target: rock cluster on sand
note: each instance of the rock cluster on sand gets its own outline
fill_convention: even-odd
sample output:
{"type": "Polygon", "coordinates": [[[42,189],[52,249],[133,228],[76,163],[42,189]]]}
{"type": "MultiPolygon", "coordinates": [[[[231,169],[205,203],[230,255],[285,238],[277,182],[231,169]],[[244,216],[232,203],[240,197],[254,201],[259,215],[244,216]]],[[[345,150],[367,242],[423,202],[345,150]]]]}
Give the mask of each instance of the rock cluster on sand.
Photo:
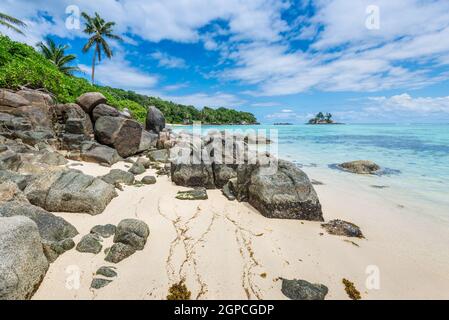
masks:
{"type": "Polygon", "coordinates": [[[117,263],[130,256],[138,250],[143,250],[150,232],[147,224],[142,221],[135,219],[125,219],[120,222],[117,227],[114,238],[114,244],[109,250],[105,259],[107,262],[117,263]]]}
{"type": "MultiPolygon", "coordinates": [[[[117,170],[113,170],[102,178],[96,178],[66,167],[68,159],[88,161],[110,166],[125,157],[152,150],[158,145],[159,133],[170,138],[163,117],[154,117],[152,133],[129,116],[108,105],[105,97],[99,93],[86,93],[79,97],[75,103],[57,104],[49,93],[35,90],[23,89],[17,91],[0,89],[0,299],[29,299],[41,282],[48,268],[48,263],[54,262],[62,253],[75,247],[73,239],[78,233],[75,227],[62,218],[49,212],[64,212],[100,214],[117,194],[114,187],[119,183],[134,184],[134,173],[117,170]]],[[[77,244],[77,251],[98,253],[102,250],[101,237],[117,236],[116,243],[110,251],[122,256],[113,260],[119,260],[137,250],[141,250],[149,233],[145,227],[138,224],[123,222],[118,233],[113,225],[97,226],[77,244]]],[[[135,172],[150,167],[150,160],[141,157],[137,163],[135,172]]],[[[154,180],[148,179],[148,184],[154,180]]]]}
{"type": "Polygon", "coordinates": [[[342,168],[353,173],[360,174],[372,174],[376,173],[376,171],[380,170],[380,166],[375,163],[371,161],[365,160],[358,160],[356,161],[346,162],[339,165],[342,168]]]}
{"type": "Polygon", "coordinates": [[[252,159],[245,142],[238,143],[233,140],[227,142],[228,137],[219,134],[200,138],[203,153],[210,155],[210,162],[200,161],[185,161],[185,155],[195,156],[194,152],[198,147],[193,145],[189,136],[175,145],[171,153],[173,157],[171,161],[171,179],[175,184],[190,187],[203,187],[208,189],[223,188],[226,196],[231,199],[235,198],[240,201],[247,201],[265,216],[271,218],[298,219],[318,221],[323,221],[321,206],[316,193],[307,175],[291,162],[276,159],[269,154],[263,155],[256,159],[252,159]],[[217,143],[227,147],[231,146],[231,152],[225,153],[225,147],[222,154],[214,154],[217,143]],[[238,154],[243,154],[248,157],[243,162],[236,159],[238,154]]]}
{"type": "Polygon", "coordinates": [[[320,284],[313,284],[307,281],[303,280],[292,280],[282,279],[282,288],[281,290],[284,295],[290,299],[295,300],[324,300],[328,292],[328,288],[324,285],[320,284]]]}

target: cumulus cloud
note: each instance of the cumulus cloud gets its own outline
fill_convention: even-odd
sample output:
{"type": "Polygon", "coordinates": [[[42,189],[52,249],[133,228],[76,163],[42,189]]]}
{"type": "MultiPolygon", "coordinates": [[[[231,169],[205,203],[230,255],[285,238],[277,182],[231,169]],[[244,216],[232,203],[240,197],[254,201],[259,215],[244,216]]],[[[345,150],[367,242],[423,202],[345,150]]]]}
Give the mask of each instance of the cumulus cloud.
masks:
{"type": "MultiPolygon", "coordinates": [[[[4,29],[0,30],[22,41],[33,44],[48,34],[68,38],[84,36],[80,30],[65,28],[66,6],[76,5],[83,11],[91,13],[98,11],[107,19],[117,22],[116,30],[127,38],[127,43],[137,44],[140,40],[158,42],[164,40],[186,43],[201,43],[206,50],[219,52],[219,60],[208,75],[243,85],[247,93],[254,96],[279,96],[310,92],[377,92],[391,89],[412,90],[449,80],[449,14],[449,2],[445,0],[424,1],[420,0],[361,0],[357,1],[337,0],[286,1],[270,0],[193,0],[189,1],[167,0],[104,0],[90,1],[80,0],[36,1],[17,0],[1,2],[0,10],[23,19],[29,24],[27,39],[4,29]],[[370,29],[366,27],[367,7],[374,4],[380,8],[380,29],[370,29]],[[308,6],[313,8],[308,14],[300,15],[298,8],[303,10],[308,6]],[[299,14],[291,19],[286,20],[284,15],[287,11],[291,15],[299,14]],[[303,45],[294,44],[299,39],[303,45]]],[[[150,88],[156,84],[158,78],[135,69],[123,59],[115,64],[109,61],[98,66],[122,77],[102,79],[100,69],[98,75],[100,81],[114,85],[136,86],[140,83],[150,88]]],[[[241,98],[214,93],[197,93],[186,97],[197,103],[208,105],[233,104],[241,98]],[[214,103],[209,97],[217,98],[214,103]]],[[[160,65],[169,68],[180,68],[186,65],[186,61],[157,50],[153,55],[160,65]]]]}
{"type": "Polygon", "coordinates": [[[439,113],[449,113],[449,96],[437,97],[421,97],[413,98],[410,94],[404,93],[399,95],[395,95],[390,97],[372,97],[368,98],[370,107],[365,108],[365,111],[372,112],[402,112],[422,114],[439,113]]]}
{"type": "MultiPolygon", "coordinates": [[[[114,56],[114,59],[108,60],[106,59],[96,66],[95,71],[95,81],[103,85],[121,88],[128,90],[133,90],[141,92],[155,86],[157,84],[158,80],[157,76],[146,73],[130,65],[131,64],[122,57],[123,56],[119,56],[114,56]]],[[[80,68],[85,74],[90,76],[91,72],[91,66],[83,65],[79,65],[80,68]]]]}
{"type": "Polygon", "coordinates": [[[213,108],[220,107],[232,107],[241,106],[245,101],[241,99],[234,95],[220,92],[216,92],[211,94],[207,93],[197,93],[188,95],[176,96],[163,96],[163,98],[177,103],[188,105],[192,105],[198,108],[202,108],[205,106],[213,108]]]}
{"type": "Polygon", "coordinates": [[[166,53],[160,51],[156,51],[151,54],[152,58],[158,61],[159,65],[160,66],[168,68],[186,68],[186,63],[184,59],[172,56],[166,53]]]}

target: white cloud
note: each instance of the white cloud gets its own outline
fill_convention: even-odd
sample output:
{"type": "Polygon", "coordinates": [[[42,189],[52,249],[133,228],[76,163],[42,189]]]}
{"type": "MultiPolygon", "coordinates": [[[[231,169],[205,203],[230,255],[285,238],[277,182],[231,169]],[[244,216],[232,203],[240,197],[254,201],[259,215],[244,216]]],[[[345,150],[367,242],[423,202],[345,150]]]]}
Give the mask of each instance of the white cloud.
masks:
{"type": "Polygon", "coordinates": [[[420,97],[414,98],[406,93],[396,95],[389,97],[369,97],[369,106],[365,108],[365,111],[373,113],[376,112],[402,112],[422,114],[429,114],[434,113],[438,114],[445,113],[449,113],[449,96],[439,97],[420,97]]]}
{"type": "Polygon", "coordinates": [[[242,100],[234,95],[220,92],[217,92],[212,94],[204,93],[197,93],[188,95],[178,96],[163,96],[163,98],[174,102],[186,105],[192,105],[198,108],[201,108],[205,106],[213,108],[220,107],[232,107],[241,106],[245,101],[242,100]]]}
{"type": "Polygon", "coordinates": [[[160,66],[168,68],[184,68],[186,67],[186,63],[183,59],[169,55],[169,54],[159,51],[157,51],[153,53],[152,52],[151,57],[154,59],[158,61],[159,65],[160,66]]]}
{"type": "MultiPolygon", "coordinates": [[[[95,82],[104,85],[121,88],[121,89],[140,91],[145,90],[155,86],[158,80],[157,76],[149,74],[131,66],[128,61],[124,60],[122,56],[118,55],[110,60],[104,59],[100,64],[96,65],[95,72],[95,82]]],[[[91,66],[83,65],[79,65],[80,69],[87,75],[91,76],[91,66]]]]}
{"type": "Polygon", "coordinates": [[[269,101],[267,102],[262,102],[252,103],[251,106],[256,107],[274,107],[282,105],[278,102],[273,101],[269,101]]]}
{"type": "Polygon", "coordinates": [[[380,6],[381,30],[369,30],[365,27],[366,7],[372,4],[371,0],[350,1],[344,0],[315,0],[316,14],[306,21],[302,16],[301,21],[309,30],[300,29],[298,38],[303,39],[308,32],[311,41],[317,37],[308,50],[295,49],[285,42],[254,41],[236,46],[229,58],[235,62],[235,67],[231,67],[221,74],[222,79],[237,80],[247,84],[257,85],[257,90],[253,90],[252,95],[273,96],[295,94],[312,90],[336,92],[337,91],[378,91],[397,88],[409,89],[419,88],[449,79],[447,72],[448,66],[449,42],[442,39],[449,39],[449,2],[440,0],[434,1],[402,0],[394,1],[380,0],[375,3],[380,6]],[[315,30],[322,30],[317,36],[315,30]]]}
{"type": "MultiPolygon", "coordinates": [[[[127,36],[127,42],[136,44],[135,38],[157,42],[165,39],[180,42],[201,42],[206,50],[218,50],[220,54],[219,69],[211,71],[211,75],[217,75],[221,79],[235,81],[254,87],[249,93],[256,96],[276,96],[294,94],[310,91],[352,91],[374,92],[398,88],[406,90],[423,87],[449,79],[449,21],[449,0],[424,1],[420,0],[360,0],[356,1],[338,0],[318,0],[301,2],[269,0],[192,0],[188,1],[168,0],[105,0],[89,1],[85,0],[35,1],[18,0],[8,1],[0,2],[0,10],[25,20],[30,26],[27,30],[27,39],[7,31],[9,35],[33,45],[47,34],[68,38],[83,36],[81,30],[70,30],[65,27],[65,8],[69,5],[78,5],[81,10],[91,13],[98,11],[108,20],[116,21],[116,31],[127,36]],[[283,10],[306,4],[314,5],[314,13],[311,17],[301,16],[289,25],[282,18],[283,10]],[[366,7],[373,4],[380,7],[380,30],[369,30],[365,27],[366,7]],[[312,45],[299,48],[292,46],[291,39],[310,40],[312,45]],[[207,33],[199,29],[209,26],[207,33]],[[220,69],[223,65],[227,68],[223,73],[220,69]]],[[[106,82],[126,85],[126,81],[149,84],[157,82],[155,78],[125,64],[137,78],[122,73],[124,81],[117,79],[100,79],[106,82]]],[[[157,52],[160,64],[167,67],[179,67],[183,65],[182,59],[157,52]]],[[[120,70],[110,64],[109,69],[118,75],[120,70]]],[[[202,93],[198,93],[197,99],[202,98],[202,93]]]]}

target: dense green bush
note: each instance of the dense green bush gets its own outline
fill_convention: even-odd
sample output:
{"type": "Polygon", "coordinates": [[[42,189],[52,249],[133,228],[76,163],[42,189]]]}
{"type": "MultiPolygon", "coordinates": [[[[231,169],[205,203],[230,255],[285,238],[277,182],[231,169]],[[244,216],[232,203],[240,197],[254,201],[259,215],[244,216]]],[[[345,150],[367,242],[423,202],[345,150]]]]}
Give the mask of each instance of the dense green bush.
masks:
{"type": "Polygon", "coordinates": [[[45,89],[52,93],[58,102],[63,103],[74,102],[78,96],[86,92],[97,91],[105,95],[109,104],[121,110],[128,108],[136,120],[144,122],[148,105],[154,105],[162,111],[168,123],[180,123],[196,121],[202,121],[203,123],[218,124],[255,123],[257,119],[250,113],[223,108],[215,109],[205,107],[201,111],[192,106],[186,106],[157,98],[138,94],[134,92],[108,87],[93,85],[85,79],[66,75],[59,71],[56,66],[45,58],[31,47],[21,43],[15,42],[4,36],[0,36],[0,87],[16,89],[21,86],[25,86],[35,89],[45,89]]]}

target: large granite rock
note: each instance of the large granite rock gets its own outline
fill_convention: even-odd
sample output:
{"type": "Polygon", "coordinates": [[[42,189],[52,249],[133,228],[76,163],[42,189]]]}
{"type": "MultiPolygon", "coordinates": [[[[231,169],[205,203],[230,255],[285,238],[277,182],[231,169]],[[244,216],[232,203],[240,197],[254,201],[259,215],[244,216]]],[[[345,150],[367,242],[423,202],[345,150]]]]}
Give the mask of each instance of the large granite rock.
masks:
{"type": "Polygon", "coordinates": [[[0,300],[17,300],[30,299],[39,286],[45,275],[48,269],[48,262],[44,254],[38,229],[35,223],[28,218],[20,216],[6,218],[0,218],[0,300]]]}
{"type": "Polygon", "coordinates": [[[358,160],[356,161],[346,162],[339,165],[342,168],[353,173],[360,174],[372,174],[379,170],[380,170],[380,166],[373,162],[368,160],[358,160]]]}
{"type": "Polygon", "coordinates": [[[9,170],[0,170],[0,184],[7,182],[11,182],[15,183],[20,190],[24,190],[26,186],[30,183],[33,178],[33,176],[20,174],[9,170]]]}
{"type": "Polygon", "coordinates": [[[80,156],[81,160],[88,162],[102,163],[106,163],[111,165],[121,160],[121,158],[115,149],[98,143],[93,141],[85,141],[81,143],[80,152],[80,156]]]}
{"type": "Polygon", "coordinates": [[[239,171],[238,179],[237,183],[248,184],[247,188],[248,192],[247,197],[248,202],[254,207],[263,215],[270,218],[292,219],[296,219],[318,221],[323,221],[321,206],[317,195],[307,175],[293,164],[287,161],[279,160],[275,171],[260,166],[252,169],[239,171]]]}
{"type": "Polygon", "coordinates": [[[45,255],[50,263],[51,262],[55,261],[58,256],[64,252],[72,248],[74,245],[72,238],[76,236],[78,232],[75,227],[62,218],[54,215],[41,208],[23,201],[11,201],[0,204],[0,217],[25,216],[35,222],[38,228],[40,234],[45,255]]]}
{"type": "Polygon", "coordinates": [[[214,177],[212,167],[212,165],[204,164],[184,164],[182,163],[178,164],[174,162],[171,165],[171,177],[173,182],[177,185],[189,187],[204,187],[210,189],[215,188],[214,177]]]}
{"type": "Polygon", "coordinates": [[[140,143],[139,147],[138,152],[142,152],[156,147],[158,140],[158,135],[145,130],[142,130],[141,140],[140,143]]]}
{"type": "Polygon", "coordinates": [[[147,113],[146,124],[146,130],[152,131],[156,133],[158,133],[162,131],[165,127],[165,118],[160,110],[153,106],[150,106],[147,113]]]}
{"type": "Polygon", "coordinates": [[[95,124],[95,138],[101,143],[115,148],[121,157],[128,157],[134,155],[139,152],[140,148],[142,133],[143,129],[139,123],[133,120],[117,117],[105,116],[98,118],[95,124]]]}
{"type": "Polygon", "coordinates": [[[23,193],[15,183],[11,181],[6,181],[0,184],[0,204],[3,203],[11,201],[28,202],[27,199],[23,193]]]}
{"type": "Polygon", "coordinates": [[[50,94],[41,91],[28,89],[22,89],[18,91],[17,90],[16,94],[21,96],[27,100],[31,106],[41,106],[43,105],[50,106],[54,104],[54,101],[50,94]]]}
{"type": "Polygon", "coordinates": [[[76,170],[65,170],[40,175],[31,183],[25,189],[25,193],[30,202],[49,211],[58,212],[66,212],[87,213],[94,215],[101,213],[113,198],[117,196],[114,186],[108,184],[102,180],[91,176],[86,175],[76,170]]]}
{"type": "Polygon", "coordinates": [[[92,118],[94,122],[100,117],[105,116],[118,117],[120,116],[120,112],[115,108],[105,104],[99,104],[93,109],[92,114],[92,118]]]}
{"type": "Polygon", "coordinates": [[[86,113],[91,114],[92,111],[97,105],[106,103],[106,99],[101,93],[97,92],[91,92],[81,95],[76,101],[76,103],[81,106],[86,113]]]}
{"type": "Polygon", "coordinates": [[[60,127],[60,136],[63,148],[68,150],[79,149],[83,141],[88,141],[92,140],[93,134],[93,128],[91,120],[88,114],[78,105],[73,103],[67,104],[60,104],[55,107],[55,109],[60,127]]]}
{"type": "Polygon", "coordinates": [[[0,89],[0,106],[5,106],[9,107],[16,108],[23,106],[29,105],[30,103],[27,99],[22,96],[8,90],[4,89],[0,89]]]}

